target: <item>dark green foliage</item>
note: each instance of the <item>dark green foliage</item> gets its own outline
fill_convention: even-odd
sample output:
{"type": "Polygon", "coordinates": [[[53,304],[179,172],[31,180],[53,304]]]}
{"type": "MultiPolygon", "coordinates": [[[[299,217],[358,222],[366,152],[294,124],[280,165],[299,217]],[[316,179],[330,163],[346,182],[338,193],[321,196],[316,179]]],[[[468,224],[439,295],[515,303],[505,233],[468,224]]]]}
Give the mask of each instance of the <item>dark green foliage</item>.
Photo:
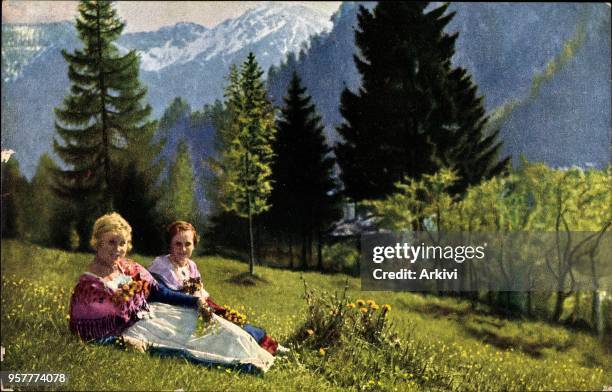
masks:
{"type": "Polygon", "coordinates": [[[202,237],[202,246],[206,253],[215,254],[219,254],[239,259],[243,261],[248,261],[248,256],[244,244],[249,241],[248,224],[247,220],[238,216],[233,213],[220,211],[210,217],[209,226],[202,237]]]}
{"type": "Polygon", "coordinates": [[[475,183],[498,173],[507,162],[495,163],[499,145],[495,141],[497,133],[489,136],[482,134],[485,121],[481,98],[476,98],[476,90],[464,69],[452,67],[451,63],[457,34],[449,35],[442,31],[455,14],[444,15],[448,4],[425,13],[428,3],[398,2],[379,2],[372,13],[361,6],[358,18],[360,30],[355,32],[355,40],[362,53],[354,58],[357,68],[362,76],[362,86],[356,94],[347,89],[342,92],[340,109],[345,121],[337,130],[345,141],[337,146],[336,153],[347,195],[356,200],[381,198],[393,192],[395,183],[406,176],[417,179],[423,174],[432,173],[444,166],[455,168],[467,183],[475,183]]]}
{"type": "Polygon", "coordinates": [[[441,134],[437,136],[440,167],[453,167],[459,175],[459,179],[453,188],[452,192],[463,192],[471,185],[475,185],[498,174],[507,172],[510,162],[510,157],[499,160],[501,144],[497,142],[499,129],[495,130],[488,134],[485,129],[488,119],[485,115],[483,98],[477,96],[477,88],[473,83],[470,76],[465,69],[458,67],[451,71],[448,78],[449,92],[454,101],[452,117],[455,121],[456,129],[440,128],[441,134]],[[454,145],[449,141],[454,141],[454,145]]]}
{"type": "Polygon", "coordinates": [[[163,192],[160,202],[160,210],[161,214],[168,223],[177,220],[183,220],[192,222],[196,219],[197,205],[194,193],[195,185],[195,179],[192,167],[191,159],[186,142],[183,141],[178,144],[175,161],[169,169],[168,175],[167,179],[162,186],[163,192]]]}
{"type": "Polygon", "coordinates": [[[22,175],[19,169],[19,163],[15,158],[11,158],[8,162],[1,164],[1,187],[2,191],[1,210],[1,234],[2,238],[10,238],[21,237],[27,229],[25,217],[26,207],[24,204],[25,198],[27,198],[29,193],[29,185],[26,179],[22,175]]]}
{"type": "Polygon", "coordinates": [[[114,197],[117,193],[111,189],[125,166],[135,165],[137,170],[143,170],[155,156],[141,155],[144,147],[149,147],[155,126],[154,122],[147,120],[152,108],[142,102],[147,91],[138,81],[139,60],[134,50],[121,56],[113,43],[123,31],[124,25],[108,1],[81,1],[79,5],[79,15],[76,20],[76,28],[84,47],[71,53],[61,52],[69,65],[68,75],[71,82],[70,93],[65,97],[62,105],[56,109],[56,130],[62,141],[54,140],[54,148],[57,154],[68,166],[68,170],[56,170],[54,189],[59,195],[71,202],[79,217],[75,227],[81,238],[81,249],[85,249],[91,221],[98,215],[114,209],[114,197]]]}
{"type": "Polygon", "coordinates": [[[185,100],[180,97],[175,97],[168,107],[167,107],[159,120],[156,136],[157,140],[162,146],[158,159],[161,167],[161,180],[167,182],[169,174],[169,166],[176,158],[178,145],[185,137],[185,133],[189,126],[191,113],[191,107],[185,100]]]}
{"type": "Polygon", "coordinates": [[[242,217],[248,218],[250,245],[249,273],[253,274],[255,259],[255,243],[253,223],[254,217],[268,210],[270,206],[268,199],[271,191],[271,170],[270,165],[273,157],[272,144],[276,134],[274,110],[269,100],[262,78],[263,73],[253,53],[249,53],[239,73],[235,67],[230,70],[228,86],[226,90],[226,106],[229,111],[229,120],[226,128],[222,130],[219,139],[224,147],[217,162],[216,169],[218,176],[221,205],[225,211],[233,212],[242,217]]]}
{"type": "Polygon", "coordinates": [[[27,204],[27,237],[29,240],[42,245],[53,245],[50,223],[54,214],[60,212],[62,201],[52,192],[52,176],[54,171],[59,169],[56,164],[47,154],[43,154],[40,158],[35,174],[30,183],[30,193],[24,200],[27,204]]]}
{"type": "Polygon", "coordinates": [[[191,109],[188,103],[180,97],[175,97],[168,108],[164,112],[164,113],[159,121],[158,132],[162,137],[167,136],[167,133],[171,130],[173,126],[189,117],[191,109]]]}
{"type": "Polygon", "coordinates": [[[162,251],[160,244],[163,239],[164,223],[156,210],[156,206],[160,197],[158,193],[152,190],[150,178],[137,169],[137,165],[132,163],[124,165],[116,171],[116,182],[113,189],[114,208],[132,225],[132,240],[135,252],[153,255],[162,251]]]}
{"type": "Polygon", "coordinates": [[[339,217],[338,198],[333,192],[336,186],[332,173],[334,161],[330,156],[331,149],[326,145],[320,116],[316,113],[316,109],[296,73],[294,73],[286,96],[281,118],[277,122],[278,131],[273,147],[275,157],[272,166],[273,190],[270,197],[272,207],[266,215],[276,235],[283,237],[291,244],[293,238],[302,240],[302,265],[305,269],[308,264],[306,250],[314,235],[320,242],[320,234],[331,222],[339,217]]]}
{"type": "Polygon", "coordinates": [[[197,129],[199,124],[209,124],[214,130],[213,146],[214,150],[210,152],[209,156],[202,158],[201,162],[203,170],[201,181],[203,185],[207,203],[207,212],[210,217],[221,213],[222,209],[219,190],[218,162],[216,156],[217,152],[224,150],[226,144],[224,136],[222,132],[227,129],[231,118],[230,111],[223,106],[223,102],[216,100],[214,104],[204,106],[203,110],[193,113],[191,123],[197,129]]]}

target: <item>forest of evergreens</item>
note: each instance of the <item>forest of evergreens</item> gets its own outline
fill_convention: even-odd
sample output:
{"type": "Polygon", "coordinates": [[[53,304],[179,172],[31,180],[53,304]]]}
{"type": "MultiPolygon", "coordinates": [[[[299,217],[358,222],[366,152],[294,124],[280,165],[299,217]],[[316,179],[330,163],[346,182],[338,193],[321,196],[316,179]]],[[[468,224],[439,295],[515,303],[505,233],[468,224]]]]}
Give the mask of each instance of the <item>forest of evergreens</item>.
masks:
{"type": "Polygon", "coordinates": [[[377,227],[396,231],[461,232],[552,232],[560,235],[557,246],[565,249],[550,260],[529,260],[540,273],[553,273],[559,285],[552,292],[511,296],[490,291],[458,294],[512,313],[580,326],[603,335],[612,328],[612,300],[604,283],[594,278],[610,272],[607,235],[612,223],[612,168],[550,168],[543,164],[525,162],[513,169],[509,157],[500,156],[499,129],[490,130],[482,98],[468,70],[452,65],[456,35],[443,32],[454,16],[445,5],[426,11],[428,3],[381,2],[371,11],[361,7],[354,39],[361,52],[353,56],[363,81],[358,91],[344,90],[338,105],[344,122],[337,128],[341,141],[328,146],[317,108],[296,73],[287,88],[282,107],[275,108],[268,97],[263,72],[252,52],[242,63],[228,67],[225,98],[194,112],[178,96],[159,120],[151,119],[146,87],[139,80],[139,59],[134,50],[122,55],[114,43],[125,28],[111,2],[81,1],[76,25],[83,47],[71,53],[63,52],[72,86],[56,112],[54,151],[61,164],[44,154],[31,181],[24,179],[14,158],[2,164],[2,238],[17,238],[45,246],[87,251],[92,223],[101,214],[117,210],[134,227],[134,250],[143,254],[161,253],[164,224],[179,219],[193,221],[204,235],[202,252],[232,255],[247,261],[252,275],[258,263],[305,270],[358,272],[355,238],[344,240],[331,235],[346,205],[357,203],[358,218],[375,217],[377,227]],[[200,151],[183,141],[168,146],[170,128],[181,120],[188,129],[213,129],[215,151],[200,151]],[[573,274],[577,269],[592,269],[593,289],[575,290],[573,274]],[[592,232],[585,242],[572,242],[573,232],[592,232]],[[202,177],[194,167],[204,168],[202,177]]]}

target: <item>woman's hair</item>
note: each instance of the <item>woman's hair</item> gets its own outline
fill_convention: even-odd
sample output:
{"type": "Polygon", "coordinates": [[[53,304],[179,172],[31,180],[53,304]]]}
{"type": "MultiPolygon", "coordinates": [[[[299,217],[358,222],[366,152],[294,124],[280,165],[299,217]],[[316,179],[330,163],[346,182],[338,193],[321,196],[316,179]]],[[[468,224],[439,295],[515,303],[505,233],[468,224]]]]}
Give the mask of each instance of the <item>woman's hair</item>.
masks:
{"type": "Polygon", "coordinates": [[[193,231],[194,245],[195,247],[199,241],[199,236],[195,228],[191,223],[184,221],[176,221],[166,226],[166,239],[169,248],[171,246],[172,238],[180,232],[185,231],[193,231]]]}
{"type": "Polygon", "coordinates": [[[127,251],[129,252],[132,248],[132,237],[131,235],[132,229],[128,222],[118,213],[114,212],[102,216],[96,220],[93,227],[92,238],[91,236],[90,244],[95,251],[103,234],[110,232],[117,233],[123,236],[128,246],[127,251]]]}

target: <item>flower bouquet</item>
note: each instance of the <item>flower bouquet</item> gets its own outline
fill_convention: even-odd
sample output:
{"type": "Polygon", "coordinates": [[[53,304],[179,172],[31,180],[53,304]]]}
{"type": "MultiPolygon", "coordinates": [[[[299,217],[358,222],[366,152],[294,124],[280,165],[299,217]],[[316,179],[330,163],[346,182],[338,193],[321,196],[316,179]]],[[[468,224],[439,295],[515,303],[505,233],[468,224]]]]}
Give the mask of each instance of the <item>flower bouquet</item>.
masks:
{"type": "Polygon", "coordinates": [[[142,295],[146,296],[149,290],[149,283],[146,281],[141,279],[139,273],[129,282],[121,285],[115,290],[111,299],[115,304],[119,305],[132,301],[136,295],[142,295]]]}
{"type": "Polygon", "coordinates": [[[200,336],[205,335],[207,331],[211,324],[212,317],[213,311],[207,303],[199,304],[199,314],[197,318],[197,324],[195,332],[195,336],[200,336]]]}
{"type": "Polygon", "coordinates": [[[194,295],[201,290],[203,286],[200,277],[196,277],[194,278],[190,278],[184,281],[183,286],[181,290],[183,292],[190,295],[194,295]]]}
{"type": "Polygon", "coordinates": [[[247,320],[247,319],[246,315],[235,310],[229,307],[224,305],[225,311],[221,316],[227,320],[241,327],[242,327],[246,324],[247,320]]]}

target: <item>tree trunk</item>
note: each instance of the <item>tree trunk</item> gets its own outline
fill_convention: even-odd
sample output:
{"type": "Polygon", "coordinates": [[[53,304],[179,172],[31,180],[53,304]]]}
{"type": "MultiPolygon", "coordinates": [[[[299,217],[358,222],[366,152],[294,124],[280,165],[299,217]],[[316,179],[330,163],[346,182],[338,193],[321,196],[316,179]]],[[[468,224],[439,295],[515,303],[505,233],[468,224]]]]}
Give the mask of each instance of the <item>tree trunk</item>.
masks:
{"type": "Polygon", "coordinates": [[[279,235],[277,238],[282,238],[283,240],[279,240],[277,239],[276,246],[275,258],[278,260],[284,258],[284,253],[282,247],[283,243],[284,244],[284,239],[282,235],[279,235]]]}
{"type": "Polygon", "coordinates": [[[293,244],[293,234],[291,231],[289,234],[289,265],[290,269],[294,269],[294,263],[293,244]]]}
{"type": "Polygon", "coordinates": [[[250,241],[250,247],[249,270],[249,274],[254,276],[254,262],[255,256],[254,247],[253,224],[253,218],[251,208],[251,200],[250,195],[247,196],[248,210],[249,235],[250,241]]]}
{"type": "Polygon", "coordinates": [[[302,230],[302,236],[301,241],[302,239],[301,258],[302,268],[304,271],[308,269],[307,256],[307,239],[305,234],[302,230]]]}
{"type": "Polygon", "coordinates": [[[565,300],[569,295],[564,292],[557,292],[557,297],[555,303],[554,311],[552,316],[552,320],[555,322],[559,322],[562,315],[563,309],[563,307],[565,300]]]}
{"type": "Polygon", "coordinates": [[[598,290],[594,290],[592,298],[592,322],[593,328],[597,334],[600,339],[604,337],[605,323],[603,315],[603,308],[602,293],[598,290]]]}
{"type": "Polygon", "coordinates": [[[580,307],[580,293],[581,292],[577,291],[574,294],[574,307],[572,313],[572,323],[576,323],[579,317],[580,307]]]}
{"type": "Polygon", "coordinates": [[[317,246],[318,270],[323,271],[322,249],[322,235],[320,230],[318,230],[317,233],[317,246]]]}
{"type": "Polygon", "coordinates": [[[490,288],[487,293],[487,301],[489,306],[493,306],[494,301],[494,297],[493,292],[490,288]]]}
{"type": "Polygon", "coordinates": [[[312,265],[313,263],[312,250],[313,238],[312,231],[309,231],[307,238],[308,240],[307,244],[308,244],[307,250],[308,254],[308,261],[309,265],[312,265]]]}
{"type": "Polygon", "coordinates": [[[527,297],[526,312],[529,317],[532,317],[533,315],[533,308],[532,310],[533,304],[533,300],[532,295],[533,297],[533,293],[532,291],[528,291],[527,293],[527,297]]]}
{"type": "Polygon", "coordinates": [[[264,252],[262,248],[263,247],[258,246],[261,244],[261,239],[260,226],[257,219],[253,219],[253,223],[254,243],[256,246],[254,248],[254,261],[257,265],[261,265],[261,261],[264,256],[264,252]]]}

